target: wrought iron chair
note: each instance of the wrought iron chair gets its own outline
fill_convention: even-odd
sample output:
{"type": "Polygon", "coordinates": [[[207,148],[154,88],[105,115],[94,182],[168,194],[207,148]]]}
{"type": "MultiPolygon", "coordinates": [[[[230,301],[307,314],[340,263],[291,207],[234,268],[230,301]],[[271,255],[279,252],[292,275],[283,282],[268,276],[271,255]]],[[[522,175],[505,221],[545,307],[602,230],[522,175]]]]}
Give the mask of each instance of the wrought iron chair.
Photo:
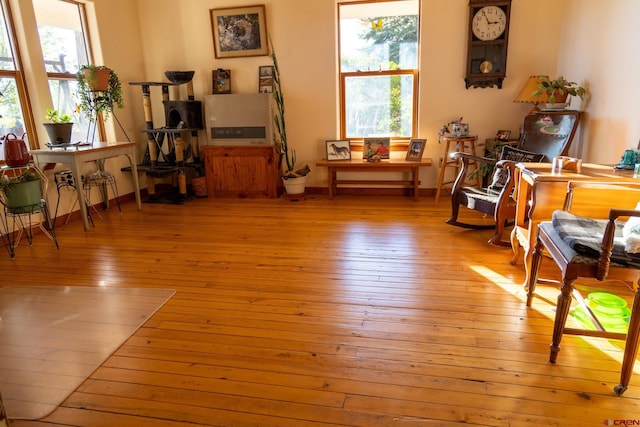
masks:
{"type": "Polygon", "coordinates": [[[515,202],[511,196],[514,188],[515,165],[519,162],[535,162],[542,161],[551,162],[554,157],[567,154],[577,129],[581,112],[573,111],[543,112],[539,111],[525,116],[522,133],[516,147],[504,146],[498,158],[483,157],[461,152],[452,153],[451,156],[460,160],[461,167],[451,192],[452,211],[447,223],[456,226],[474,229],[495,229],[495,234],[488,242],[500,246],[510,246],[510,242],[502,237],[506,227],[515,218],[515,202]],[[465,182],[470,170],[469,165],[475,161],[477,165],[483,164],[496,168],[491,182],[485,187],[468,187],[465,182]],[[494,218],[492,224],[462,222],[458,219],[460,205],[481,212],[494,218]]]}
{"type": "MultiPolygon", "coordinates": [[[[86,192],[86,200],[89,205],[91,205],[91,189],[95,187],[99,189],[101,195],[107,209],[108,209],[108,188],[110,188],[115,199],[120,214],[122,214],[116,180],[113,174],[109,172],[100,169],[92,173],[82,176],[83,186],[86,192]]],[[[95,211],[101,219],[103,219],[99,212],[94,208],[95,211]]]]}
{"type": "Polygon", "coordinates": [[[532,270],[528,285],[527,306],[531,307],[545,249],[562,273],[561,292],[558,297],[549,359],[552,364],[556,362],[563,334],[568,334],[624,340],[625,346],[619,383],[613,390],[619,396],[627,389],[638,350],[640,330],[640,289],[636,283],[640,277],[640,210],[636,210],[640,199],[640,184],[603,184],[584,182],[570,182],[564,209],[553,213],[553,220],[539,224],[537,240],[532,258],[532,270]],[[579,278],[594,278],[600,281],[613,279],[631,283],[631,289],[635,286],[627,333],[611,328],[607,329],[588,305],[584,303],[573,283],[579,278]],[[592,323],[582,328],[566,327],[572,299],[576,298],[592,323]],[[637,245],[638,249],[630,249],[629,244],[637,245]],[[629,217],[626,223],[619,220],[629,217]],[[638,228],[628,232],[627,228],[638,228]]]}

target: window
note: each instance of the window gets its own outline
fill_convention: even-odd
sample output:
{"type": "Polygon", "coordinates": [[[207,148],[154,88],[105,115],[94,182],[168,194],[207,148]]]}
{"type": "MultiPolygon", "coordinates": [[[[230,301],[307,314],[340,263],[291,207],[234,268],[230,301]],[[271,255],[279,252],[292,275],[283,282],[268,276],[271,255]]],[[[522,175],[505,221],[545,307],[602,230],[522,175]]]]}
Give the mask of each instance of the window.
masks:
{"type": "Polygon", "coordinates": [[[369,1],[339,4],[340,83],[341,137],[348,139],[381,136],[387,136],[398,139],[417,137],[418,56],[419,48],[419,0],[391,0],[386,1],[369,1]]]}
{"type": "Polygon", "coordinates": [[[76,107],[79,103],[76,74],[80,66],[91,63],[87,40],[84,4],[70,0],[33,0],[33,4],[37,23],[37,27],[54,109],[72,116],[74,124],[73,128],[72,141],[86,140],[89,127],[88,119],[81,113],[76,112],[76,107]]]}
{"type": "MultiPolygon", "coordinates": [[[[14,36],[8,6],[5,0],[0,0],[0,9],[2,13],[0,21],[0,139],[4,139],[7,134],[13,133],[20,139],[25,132],[29,135],[35,132],[29,111],[25,109],[28,104],[24,80],[20,68],[20,62],[13,42],[14,36]]],[[[0,149],[0,160],[4,155],[3,150],[0,149]]]]}

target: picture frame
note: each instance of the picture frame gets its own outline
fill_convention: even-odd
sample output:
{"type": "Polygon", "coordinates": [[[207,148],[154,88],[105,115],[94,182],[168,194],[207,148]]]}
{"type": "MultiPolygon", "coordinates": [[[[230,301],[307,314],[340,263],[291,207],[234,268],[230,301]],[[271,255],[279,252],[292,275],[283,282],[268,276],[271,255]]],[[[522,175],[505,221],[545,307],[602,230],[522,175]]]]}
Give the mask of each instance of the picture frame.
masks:
{"type": "Polygon", "coordinates": [[[509,140],[511,135],[511,131],[509,130],[498,130],[495,139],[501,141],[507,141],[509,140]]]}
{"type": "Polygon", "coordinates": [[[326,148],[326,157],[327,161],[342,161],[351,160],[351,149],[349,140],[325,140],[326,148]]]}
{"type": "Polygon", "coordinates": [[[210,9],[215,59],[253,56],[268,56],[267,31],[264,5],[256,5],[254,6],[210,9]]]}
{"type": "Polygon", "coordinates": [[[377,138],[364,138],[363,147],[363,159],[369,161],[387,159],[389,159],[390,155],[390,137],[379,137],[377,138]]]}
{"type": "Polygon", "coordinates": [[[212,71],[212,94],[231,94],[231,81],[230,70],[221,68],[212,71]]]}
{"type": "Polygon", "coordinates": [[[405,161],[421,161],[426,144],[426,139],[411,139],[409,145],[406,156],[405,161]]]}
{"type": "Polygon", "coordinates": [[[273,81],[274,66],[259,66],[258,83],[259,93],[273,93],[273,87],[274,79],[273,81]]]}

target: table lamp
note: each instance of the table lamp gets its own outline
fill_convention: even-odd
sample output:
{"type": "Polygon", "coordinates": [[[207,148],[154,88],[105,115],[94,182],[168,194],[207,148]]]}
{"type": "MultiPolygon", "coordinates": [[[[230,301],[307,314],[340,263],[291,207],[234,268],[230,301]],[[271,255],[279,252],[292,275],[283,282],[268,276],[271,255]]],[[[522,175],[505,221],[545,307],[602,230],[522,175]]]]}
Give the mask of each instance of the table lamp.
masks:
{"type": "Polygon", "coordinates": [[[538,96],[532,95],[539,89],[537,85],[543,78],[548,78],[547,76],[541,75],[537,75],[535,76],[530,76],[520,91],[514,102],[523,103],[533,103],[534,105],[532,109],[529,114],[539,111],[538,106],[539,103],[544,103],[548,102],[548,95],[544,92],[538,96]]]}

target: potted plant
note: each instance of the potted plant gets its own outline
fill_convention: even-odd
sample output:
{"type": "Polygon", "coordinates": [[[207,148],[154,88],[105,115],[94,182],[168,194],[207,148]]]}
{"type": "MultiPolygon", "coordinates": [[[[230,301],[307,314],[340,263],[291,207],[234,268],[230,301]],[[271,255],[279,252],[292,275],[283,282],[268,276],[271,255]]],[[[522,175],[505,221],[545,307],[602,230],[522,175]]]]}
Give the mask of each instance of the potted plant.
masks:
{"type": "Polygon", "coordinates": [[[49,137],[51,144],[57,145],[70,143],[73,124],[71,121],[72,119],[70,115],[61,113],[57,110],[53,109],[47,109],[46,112],[45,119],[50,121],[47,123],[43,123],[49,137]]]}
{"type": "Polygon", "coordinates": [[[81,66],[80,70],[76,74],[80,99],[79,110],[83,112],[92,122],[101,113],[104,120],[108,119],[109,115],[113,112],[115,105],[119,108],[123,108],[123,99],[121,83],[116,72],[105,66],[99,66],[91,64],[81,66]]]}
{"type": "Polygon", "coordinates": [[[276,152],[279,156],[279,167],[285,188],[288,194],[300,194],[304,193],[306,177],[310,170],[308,164],[296,170],[295,166],[296,162],[296,156],[295,149],[290,147],[287,139],[285,117],[285,107],[278,63],[271,39],[269,37],[270,47],[270,53],[269,55],[273,62],[274,70],[273,75],[274,85],[272,94],[276,109],[273,115],[273,121],[274,125],[273,138],[276,152]]]}
{"type": "Polygon", "coordinates": [[[10,213],[19,213],[30,212],[40,206],[42,197],[39,175],[29,169],[25,169],[21,174],[11,177],[5,174],[0,180],[0,193],[2,193],[2,201],[10,213]]]}
{"type": "Polygon", "coordinates": [[[582,87],[578,86],[576,82],[568,81],[562,76],[552,80],[545,76],[541,76],[541,77],[537,84],[537,90],[532,93],[532,97],[539,97],[546,93],[549,104],[561,104],[566,102],[569,95],[577,96],[582,99],[587,91],[582,87]]]}

